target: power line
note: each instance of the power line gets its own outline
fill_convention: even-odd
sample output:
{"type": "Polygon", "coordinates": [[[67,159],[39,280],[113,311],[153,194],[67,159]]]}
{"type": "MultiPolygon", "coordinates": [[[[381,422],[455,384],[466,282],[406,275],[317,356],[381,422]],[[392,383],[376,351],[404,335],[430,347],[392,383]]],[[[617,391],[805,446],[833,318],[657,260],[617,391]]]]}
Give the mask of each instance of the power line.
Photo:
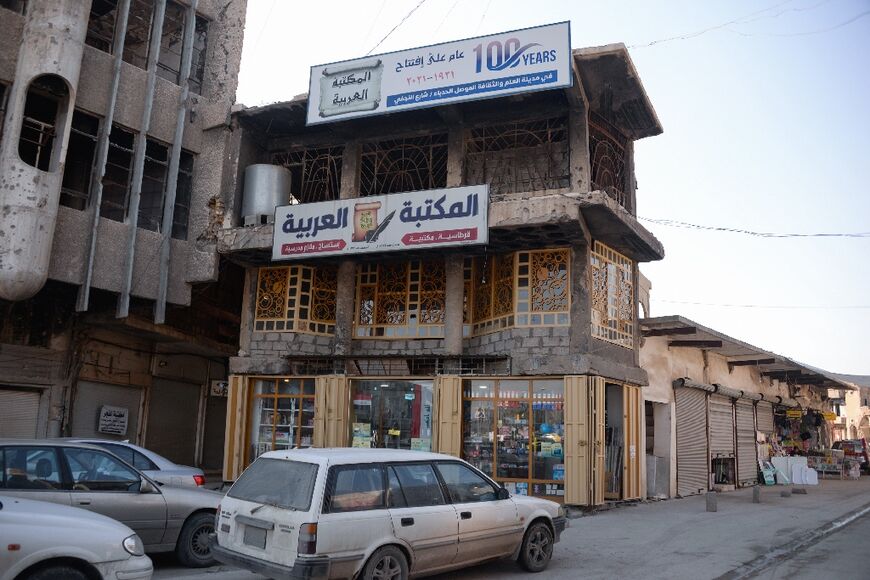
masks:
{"type": "Polygon", "coordinates": [[[710,303],[689,301],[682,301],[659,299],[651,296],[651,301],[671,304],[704,306],[715,307],[740,308],[771,309],[802,310],[800,309],[817,309],[821,310],[828,309],[844,310],[859,309],[870,309],[870,305],[773,305],[751,304],[710,303]]]}
{"type": "Polygon", "coordinates": [[[825,28],[815,30],[789,33],[749,33],[736,30],[729,28],[725,28],[729,31],[739,35],[748,37],[755,36],[778,37],[795,37],[806,36],[830,32],[846,26],[855,22],[860,19],[870,15],[870,10],[866,10],[841,23],[825,28]]]}
{"type": "Polygon", "coordinates": [[[450,8],[442,19],[439,24],[434,31],[433,35],[437,36],[437,34],[440,30],[450,15],[456,7],[460,0],[455,0],[450,8]]]}
{"type": "Polygon", "coordinates": [[[493,0],[489,0],[481,16],[480,21],[479,20],[476,30],[475,28],[475,33],[476,35],[479,31],[490,8],[492,1],[493,0]]]}
{"type": "Polygon", "coordinates": [[[375,46],[366,53],[366,57],[374,51],[406,21],[407,21],[414,12],[424,4],[428,0],[420,0],[416,6],[409,11],[407,15],[386,34],[375,46]]]}
{"type": "Polygon", "coordinates": [[[713,231],[742,234],[768,238],[832,238],[836,237],[845,238],[870,238],[870,232],[842,233],[792,233],[760,232],[738,228],[711,226],[695,224],[676,220],[648,218],[638,216],[639,220],[666,226],[687,229],[713,231]]]}

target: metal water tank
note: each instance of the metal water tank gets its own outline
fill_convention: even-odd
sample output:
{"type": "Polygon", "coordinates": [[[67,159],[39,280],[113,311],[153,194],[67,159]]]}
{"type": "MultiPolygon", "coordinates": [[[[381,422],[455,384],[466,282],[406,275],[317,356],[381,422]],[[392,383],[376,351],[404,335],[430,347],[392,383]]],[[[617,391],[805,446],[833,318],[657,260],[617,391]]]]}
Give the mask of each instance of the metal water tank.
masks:
{"type": "Polygon", "coordinates": [[[282,166],[267,164],[255,164],[247,167],[245,171],[244,192],[242,203],[242,218],[244,226],[273,222],[275,207],[288,204],[291,185],[291,175],[289,170],[282,166]]]}

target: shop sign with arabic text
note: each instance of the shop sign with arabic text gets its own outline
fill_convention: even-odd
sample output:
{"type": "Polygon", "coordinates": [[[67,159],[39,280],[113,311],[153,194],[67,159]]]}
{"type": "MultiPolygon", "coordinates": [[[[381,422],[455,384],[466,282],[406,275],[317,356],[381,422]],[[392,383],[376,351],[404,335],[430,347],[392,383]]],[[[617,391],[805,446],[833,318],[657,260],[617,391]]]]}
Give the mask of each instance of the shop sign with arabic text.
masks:
{"type": "Polygon", "coordinates": [[[344,254],[370,253],[462,245],[486,244],[488,240],[488,185],[482,185],[413,192],[276,207],[272,259],[276,261],[344,254]]]}
{"type": "Polygon", "coordinates": [[[471,100],[498,97],[510,94],[568,87],[572,86],[572,72],[569,22],[554,24],[351,60],[311,67],[307,115],[308,125],[471,100]]]}

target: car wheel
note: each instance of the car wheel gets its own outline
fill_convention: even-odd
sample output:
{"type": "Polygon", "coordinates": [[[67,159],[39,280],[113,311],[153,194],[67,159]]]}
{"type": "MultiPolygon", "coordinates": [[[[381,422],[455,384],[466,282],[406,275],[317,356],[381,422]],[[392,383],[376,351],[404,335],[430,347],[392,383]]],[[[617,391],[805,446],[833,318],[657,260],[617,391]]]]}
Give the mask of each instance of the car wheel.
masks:
{"type": "Polygon", "coordinates": [[[88,576],[80,570],[71,566],[61,565],[56,565],[39,569],[23,577],[26,580],[88,580],[88,576]]]}
{"type": "Polygon", "coordinates": [[[518,560],[520,565],[526,570],[533,573],[542,572],[547,566],[552,556],[553,546],[553,535],[549,527],[543,522],[538,521],[532,524],[527,531],[523,540],[518,560]]]}
{"type": "Polygon", "coordinates": [[[214,531],[214,514],[203,512],[190,517],[183,526],[176,545],[176,554],[180,562],[186,567],[206,567],[217,563],[212,556],[208,538],[214,531]]]}
{"type": "Polygon", "coordinates": [[[407,559],[402,551],[398,548],[394,546],[385,546],[375,551],[368,561],[361,575],[362,580],[407,580],[409,573],[409,567],[407,559]]]}

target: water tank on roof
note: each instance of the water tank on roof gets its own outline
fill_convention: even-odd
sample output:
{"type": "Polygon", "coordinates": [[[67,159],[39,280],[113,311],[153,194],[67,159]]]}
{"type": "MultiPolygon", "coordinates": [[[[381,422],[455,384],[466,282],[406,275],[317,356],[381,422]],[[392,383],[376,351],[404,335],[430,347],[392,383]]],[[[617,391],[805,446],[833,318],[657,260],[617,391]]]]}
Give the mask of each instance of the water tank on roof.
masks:
{"type": "Polygon", "coordinates": [[[283,166],[267,164],[255,164],[247,167],[245,171],[244,190],[242,205],[242,219],[245,226],[256,225],[273,222],[274,212],[277,206],[288,204],[291,185],[291,173],[283,166]]]}

